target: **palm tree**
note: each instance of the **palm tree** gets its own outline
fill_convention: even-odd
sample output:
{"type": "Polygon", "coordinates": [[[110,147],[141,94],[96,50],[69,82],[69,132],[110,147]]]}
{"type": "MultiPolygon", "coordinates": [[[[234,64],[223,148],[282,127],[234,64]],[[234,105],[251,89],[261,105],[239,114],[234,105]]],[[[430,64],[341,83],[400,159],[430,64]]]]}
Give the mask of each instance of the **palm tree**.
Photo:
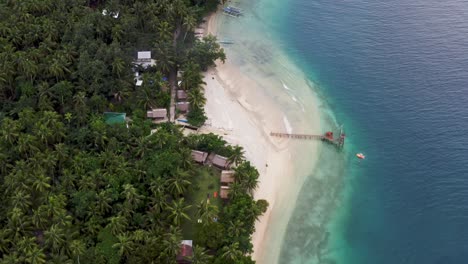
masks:
{"type": "Polygon", "coordinates": [[[50,182],[50,177],[48,177],[41,173],[37,176],[36,177],[33,182],[33,187],[37,192],[42,193],[49,189],[52,186],[48,183],[50,182]]]}
{"type": "Polygon", "coordinates": [[[135,208],[140,204],[141,200],[141,194],[140,196],[137,192],[137,189],[130,184],[125,184],[123,187],[124,189],[121,194],[121,195],[125,197],[125,202],[127,202],[133,208],[135,208]]]}
{"type": "Polygon", "coordinates": [[[161,212],[166,208],[167,208],[167,195],[165,194],[164,181],[162,178],[156,178],[158,179],[152,181],[150,184],[150,191],[152,192],[152,196],[150,198],[150,204],[152,208],[156,213],[160,213],[161,212]]]}
{"type": "Polygon", "coordinates": [[[240,243],[236,242],[229,246],[224,246],[222,250],[222,257],[235,263],[242,255],[242,253],[239,249],[239,244],[240,243]]]}
{"type": "Polygon", "coordinates": [[[217,217],[217,216],[219,212],[218,207],[209,203],[209,200],[202,200],[198,206],[197,204],[197,212],[196,217],[202,220],[202,225],[206,226],[210,223],[212,223],[214,218],[217,217]]]}
{"type": "Polygon", "coordinates": [[[197,108],[203,108],[206,102],[206,99],[201,89],[192,89],[187,93],[188,99],[192,107],[197,108]]]}
{"type": "Polygon", "coordinates": [[[37,229],[44,229],[47,223],[48,219],[46,209],[44,205],[42,205],[37,208],[39,209],[33,210],[32,222],[37,229]]]}
{"type": "Polygon", "coordinates": [[[55,149],[54,154],[57,160],[58,166],[59,171],[61,171],[63,163],[67,160],[69,154],[68,151],[69,151],[67,145],[66,145],[63,143],[58,143],[60,144],[55,144],[55,149]]]}
{"type": "Polygon", "coordinates": [[[245,194],[245,188],[240,184],[236,182],[235,182],[230,186],[229,197],[232,199],[234,199],[241,195],[245,194]]]}
{"type": "Polygon", "coordinates": [[[122,26],[118,24],[112,28],[112,39],[115,41],[121,42],[124,36],[125,36],[125,32],[122,26]]]}
{"type": "Polygon", "coordinates": [[[178,227],[171,226],[170,228],[170,232],[165,235],[163,242],[164,249],[164,253],[167,258],[168,264],[169,262],[174,260],[176,256],[180,249],[180,242],[182,237],[180,228],[178,227]]]}
{"type": "Polygon", "coordinates": [[[251,194],[253,194],[253,190],[254,192],[258,186],[258,175],[249,174],[249,176],[243,183],[244,188],[251,194]]]}
{"type": "Polygon", "coordinates": [[[45,242],[50,248],[56,252],[58,252],[63,245],[65,241],[65,237],[64,230],[57,225],[53,224],[48,230],[44,232],[45,238],[45,242]]]}
{"type": "Polygon", "coordinates": [[[182,88],[185,90],[201,88],[201,85],[204,84],[203,79],[199,65],[193,62],[194,61],[189,61],[184,65],[182,77],[182,88]]]}
{"type": "Polygon", "coordinates": [[[13,195],[11,198],[12,206],[15,207],[20,208],[25,211],[29,210],[28,209],[32,204],[31,199],[31,195],[25,191],[23,190],[17,190],[13,195]]]}
{"type": "Polygon", "coordinates": [[[125,257],[131,254],[135,247],[135,243],[133,242],[131,236],[127,233],[123,233],[125,234],[121,234],[117,235],[118,241],[120,241],[116,243],[111,247],[116,248],[117,248],[120,256],[124,256],[125,257]]]}
{"type": "Polygon", "coordinates": [[[20,132],[20,127],[18,121],[15,121],[9,118],[4,118],[2,121],[1,132],[0,130],[1,136],[1,137],[6,143],[13,144],[18,139],[20,132]]]}
{"type": "Polygon", "coordinates": [[[245,228],[243,228],[244,223],[242,221],[238,220],[234,221],[229,221],[228,232],[228,234],[229,236],[234,238],[239,237],[246,232],[245,228]]]}
{"type": "Polygon", "coordinates": [[[74,241],[73,239],[69,246],[71,254],[71,255],[76,256],[76,262],[79,264],[80,264],[80,256],[83,255],[86,249],[86,245],[80,240],[75,239],[74,241]]]}
{"type": "Polygon", "coordinates": [[[102,228],[102,224],[101,226],[102,221],[102,217],[94,215],[90,217],[90,219],[83,225],[85,226],[84,229],[88,235],[89,234],[95,236],[99,233],[102,228]]]}
{"type": "Polygon", "coordinates": [[[86,105],[86,93],[81,91],[81,92],[76,93],[73,97],[73,101],[75,109],[81,109],[85,107],[86,105]]]}
{"type": "Polygon", "coordinates": [[[135,153],[137,157],[142,158],[144,155],[150,148],[149,142],[145,136],[144,136],[137,138],[136,141],[135,153]]]}
{"type": "Polygon", "coordinates": [[[154,91],[152,91],[149,87],[145,86],[141,88],[143,89],[138,89],[137,94],[137,100],[139,105],[142,106],[145,111],[150,108],[154,107],[156,105],[154,95],[154,91]]]}
{"type": "Polygon", "coordinates": [[[196,20],[194,16],[190,14],[187,14],[187,15],[183,17],[183,25],[185,28],[185,32],[183,40],[184,42],[186,38],[188,32],[193,30],[196,26],[197,25],[196,20]]]}
{"type": "Polygon", "coordinates": [[[3,256],[0,263],[3,264],[17,264],[22,262],[22,258],[19,257],[17,252],[11,252],[8,254],[3,255],[3,256]]]}
{"type": "Polygon", "coordinates": [[[232,150],[231,154],[228,158],[229,163],[237,165],[242,161],[243,161],[245,157],[244,156],[245,153],[242,147],[237,145],[232,148],[232,150]]]}
{"type": "Polygon", "coordinates": [[[191,150],[187,148],[184,148],[183,150],[182,148],[180,152],[182,161],[182,166],[184,169],[188,169],[192,168],[193,164],[193,159],[191,155],[191,150]]]}
{"type": "Polygon", "coordinates": [[[245,190],[251,193],[258,187],[258,180],[259,174],[255,167],[254,167],[247,161],[243,161],[239,166],[235,168],[235,174],[234,174],[236,182],[237,183],[242,186],[245,190]]]}
{"type": "Polygon", "coordinates": [[[112,208],[111,204],[113,200],[112,199],[109,192],[105,190],[101,190],[97,195],[96,199],[96,203],[95,207],[100,214],[104,214],[110,211],[112,208]]]}
{"type": "Polygon", "coordinates": [[[197,245],[196,244],[193,248],[193,254],[191,258],[190,259],[192,262],[192,264],[210,264],[213,257],[207,254],[207,251],[203,250],[205,249],[197,245]]]}
{"type": "Polygon", "coordinates": [[[156,53],[158,60],[158,66],[160,70],[164,73],[168,73],[171,70],[175,63],[173,53],[174,53],[173,49],[170,45],[166,44],[160,44],[156,49],[156,53]]]}
{"type": "Polygon", "coordinates": [[[64,107],[66,103],[68,103],[72,96],[73,92],[73,88],[74,88],[72,83],[68,81],[60,81],[60,82],[56,84],[52,87],[53,93],[52,97],[56,99],[61,104],[59,105],[63,108],[64,107]]]}
{"type": "Polygon", "coordinates": [[[21,209],[14,207],[8,214],[9,217],[8,226],[16,233],[12,235],[13,240],[18,239],[24,236],[25,231],[29,230],[30,225],[30,221],[29,220],[21,209]]]}
{"type": "Polygon", "coordinates": [[[31,251],[27,252],[26,257],[26,262],[32,264],[41,264],[46,263],[46,256],[42,250],[36,246],[31,251]]]}
{"type": "Polygon", "coordinates": [[[50,254],[50,260],[48,260],[48,263],[55,264],[73,264],[74,262],[65,255],[64,255],[59,252],[60,253],[53,254],[55,253],[50,254]]]}
{"type": "Polygon", "coordinates": [[[123,216],[119,215],[110,218],[109,222],[110,223],[106,226],[109,227],[112,234],[115,235],[121,234],[124,230],[126,230],[128,223],[126,219],[123,216]]]}
{"type": "Polygon", "coordinates": [[[158,41],[159,41],[163,43],[167,43],[167,42],[171,41],[173,28],[170,23],[169,23],[166,21],[162,21],[158,26],[158,31],[159,37],[158,41]]]}
{"type": "Polygon", "coordinates": [[[184,171],[178,169],[175,173],[168,181],[169,185],[168,186],[169,190],[176,196],[183,194],[191,183],[188,179],[188,172],[184,171]]]}
{"type": "Polygon", "coordinates": [[[124,60],[118,57],[116,57],[113,62],[112,65],[112,71],[116,76],[120,78],[121,75],[124,71],[126,67],[125,68],[125,64],[124,60]]]}
{"type": "Polygon", "coordinates": [[[186,206],[184,204],[184,198],[182,198],[178,200],[173,200],[171,205],[168,206],[170,216],[173,220],[173,222],[176,226],[180,225],[183,219],[190,220],[190,217],[184,212],[186,211],[191,207],[190,205],[186,206]]]}
{"type": "Polygon", "coordinates": [[[64,56],[57,56],[57,58],[53,58],[49,65],[48,71],[50,75],[56,78],[56,79],[58,83],[59,79],[64,77],[66,73],[70,73],[70,70],[66,67],[68,67],[68,63],[65,58],[64,56]]]}
{"type": "Polygon", "coordinates": [[[0,230],[0,253],[2,253],[3,254],[8,252],[9,251],[9,247],[11,240],[9,237],[9,233],[12,231],[5,227],[1,229],[0,230]]]}

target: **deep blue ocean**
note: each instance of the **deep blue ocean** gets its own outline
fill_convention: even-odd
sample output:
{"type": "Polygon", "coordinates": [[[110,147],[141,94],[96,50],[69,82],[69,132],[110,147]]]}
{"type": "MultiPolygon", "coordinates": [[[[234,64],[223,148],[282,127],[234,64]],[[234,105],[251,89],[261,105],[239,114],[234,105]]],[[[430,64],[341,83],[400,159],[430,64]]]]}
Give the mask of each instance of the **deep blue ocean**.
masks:
{"type": "Polygon", "coordinates": [[[304,70],[310,79],[319,84],[319,89],[338,121],[344,125],[348,137],[347,148],[343,155],[349,155],[345,171],[344,190],[348,194],[337,208],[341,216],[335,236],[341,237],[340,247],[329,249],[341,257],[334,258],[337,263],[368,264],[451,264],[468,263],[468,1],[456,0],[337,0],[288,0],[288,9],[283,10],[285,19],[280,34],[288,43],[288,52],[304,70]],[[357,162],[353,155],[362,151],[368,158],[362,162],[357,162]]]}

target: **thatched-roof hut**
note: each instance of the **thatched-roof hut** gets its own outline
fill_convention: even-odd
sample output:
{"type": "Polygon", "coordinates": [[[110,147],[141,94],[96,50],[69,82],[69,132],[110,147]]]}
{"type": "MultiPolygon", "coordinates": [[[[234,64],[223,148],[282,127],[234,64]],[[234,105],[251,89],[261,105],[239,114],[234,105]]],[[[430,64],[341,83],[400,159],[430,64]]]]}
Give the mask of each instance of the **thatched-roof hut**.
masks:
{"type": "Polygon", "coordinates": [[[224,170],[221,172],[221,176],[220,180],[221,184],[223,184],[227,185],[233,183],[235,181],[235,177],[234,176],[235,172],[231,170],[224,170]]]}
{"type": "Polygon", "coordinates": [[[208,153],[196,150],[192,150],[191,154],[194,161],[200,163],[204,163],[206,160],[208,156],[208,153]]]}
{"type": "Polygon", "coordinates": [[[221,186],[220,193],[220,198],[224,199],[228,199],[228,196],[230,191],[230,187],[226,186],[221,186]]]}
{"type": "Polygon", "coordinates": [[[149,111],[147,111],[147,117],[153,119],[153,122],[158,123],[167,121],[167,109],[163,108],[158,108],[160,109],[153,109],[149,111]]]}
{"type": "Polygon", "coordinates": [[[229,163],[228,158],[219,155],[215,155],[213,158],[212,163],[216,166],[222,168],[228,168],[230,164],[229,163]]]}
{"type": "Polygon", "coordinates": [[[189,104],[191,103],[187,102],[179,102],[177,103],[176,104],[176,109],[182,112],[187,112],[189,109],[189,104]]]}
{"type": "Polygon", "coordinates": [[[177,99],[180,100],[186,100],[188,96],[186,92],[187,91],[181,90],[177,90],[177,99]]]}

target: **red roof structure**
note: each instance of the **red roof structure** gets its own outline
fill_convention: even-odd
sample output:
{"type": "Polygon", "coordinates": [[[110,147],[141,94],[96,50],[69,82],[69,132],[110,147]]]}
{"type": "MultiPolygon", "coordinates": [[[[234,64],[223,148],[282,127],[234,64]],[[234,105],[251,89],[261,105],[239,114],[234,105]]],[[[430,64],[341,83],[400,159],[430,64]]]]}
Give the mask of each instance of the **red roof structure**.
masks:
{"type": "Polygon", "coordinates": [[[177,255],[176,260],[178,264],[190,264],[191,262],[190,257],[194,256],[193,255],[193,246],[192,248],[193,243],[192,240],[183,240],[181,243],[180,249],[180,253],[177,255]]]}

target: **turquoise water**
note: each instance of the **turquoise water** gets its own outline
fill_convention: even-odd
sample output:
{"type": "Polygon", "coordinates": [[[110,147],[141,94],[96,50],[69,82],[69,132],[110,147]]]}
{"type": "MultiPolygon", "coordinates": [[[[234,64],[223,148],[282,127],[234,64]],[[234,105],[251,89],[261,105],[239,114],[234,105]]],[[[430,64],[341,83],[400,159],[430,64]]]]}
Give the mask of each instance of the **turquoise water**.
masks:
{"type": "MultiPolygon", "coordinates": [[[[468,73],[468,2],[459,0],[440,1],[430,0],[403,1],[363,0],[352,1],[290,0],[278,35],[288,40],[284,46],[290,56],[319,86],[319,90],[336,119],[346,127],[348,142],[344,155],[348,160],[342,168],[339,161],[335,166],[343,169],[345,179],[336,199],[336,209],[330,214],[329,223],[315,228],[310,224],[316,216],[312,206],[317,198],[312,195],[301,195],[291,219],[281,253],[280,263],[390,263],[432,263],[443,264],[468,263],[468,146],[468,73]],[[366,153],[368,159],[359,163],[353,156],[357,151],[366,153]]],[[[322,155],[323,163],[315,174],[324,174],[332,178],[330,160],[322,155]]],[[[304,186],[304,194],[308,185],[315,185],[309,180],[304,186]]]]}
{"type": "MultiPolygon", "coordinates": [[[[251,76],[280,76],[295,92],[303,94],[302,89],[311,89],[319,100],[296,96],[302,105],[318,104],[321,116],[321,130],[329,130],[343,124],[347,135],[347,144],[341,153],[328,146],[320,146],[319,165],[305,180],[287,226],[280,251],[265,244],[273,258],[261,263],[298,263],[407,264],[418,263],[451,264],[466,263],[468,258],[468,104],[468,2],[460,0],[437,1],[433,0],[364,0],[348,1],[302,0],[276,1],[258,0],[232,3],[246,9],[246,16],[227,23],[226,32],[235,32],[241,41],[239,48],[228,48],[228,53],[239,55],[234,58],[238,64],[256,64],[262,70],[250,72],[251,76]],[[354,155],[362,151],[368,158],[360,163],[354,155]]],[[[292,115],[299,109],[288,104],[278,104],[292,115]]],[[[279,97],[277,84],[264,88],[279,97]]],[[[283,94],[278,103],[286,102],[289,94],[283,94]]],[[[299,125],[301,120],[292,118],[292,126],[299,125]]],[[[301,116],[307,122],[307,112],[301,116]]]]}
{"type": "MultiPolygon", "coordinates": [[[[339,131],[340,120],[336,119],[327,98],[318,85],[311,71],[306,71],[296,51],[289,41],[291,30],[283,31],[290,16],[292,1],[251,1],[231,2],[231,4],[244,9],[246,15],[240,18],[222,17],[218,34],[219,39],[234,39],[234,45],[224,45],[229,62],[240,68],[242,72],[254,79],[286,114],[294,132],[318,134],[330,130],[339,131]],[[312,114],[319,111],[320,127],[314,125],[312,114]]],[[[329,145],[319,144],[318,153],[306,154],[306,150],[314,147],[314,143],[298,142],[299,150],[293,155],[298,180],[292,182],[286,188],[293,191],[285,200],[275,202],[276,208],[282,208],[274,213],[263,245],[267,251],[258,263],[307,263],[318,259],[323,260],[329,257],[329,240],[333,238],[329,226],[332,218],[336,216],[337,208],[342,207],[345,182],[344,175],[348,164],[347,159],[351,142],[347,143],[347,149],[340,151],[329,145]],[[313,166],[307,162],[313,159],[317,156],[319,165],[315,170],[310,169],[304,173],[304,169],[313,166]],[[281,232],[283,228],[287,230],[283,237],[281,232]],[[299,196],[296,205],[292,200],[299,196]],[[300,182],[301,186],[292,186],[300,182]],[[283,208],[283,204],[290,208],[283,208]]]]}

